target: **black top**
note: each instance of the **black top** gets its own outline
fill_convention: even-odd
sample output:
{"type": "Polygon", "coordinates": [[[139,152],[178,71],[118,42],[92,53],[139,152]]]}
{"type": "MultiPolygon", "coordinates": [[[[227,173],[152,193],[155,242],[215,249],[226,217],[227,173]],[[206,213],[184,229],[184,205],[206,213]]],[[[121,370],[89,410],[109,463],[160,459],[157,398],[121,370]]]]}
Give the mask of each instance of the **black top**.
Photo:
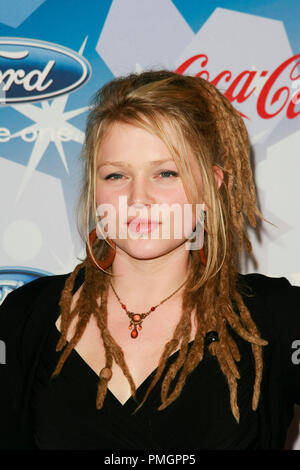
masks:
{"type": "MultiPolygon", "coordinates": [[[[240,411],[240,424],[236,423],[231,411],[227,381],[220,369],[218,360],[206,350],[203,359],[188,377],[180,395],[174,402],[162,411],[157,410],[160,403],[160,392],[163,375],[136,416],[131,414],[137,405],[131,396],[123,406],[108,389],[103,408],[96,410],[97,375],[74,349],[70,354],[57,378],[50,380],[50,376],[54,369],[61,353],[54,350],[60,335],[54,324],[60,313],[58,303],[67,275],[41,278],[26,285],[9,294],[0,308],[0,339],[5,340],[7,356],[6,365],[0,365],[1,386],[0,391],[0,448],[5,449],[177,449],[279,449],[284,447],[287,429],[293,415],[293,403],[300,403],[300,366],[292,361],[293,341],[300,338],[300,287],[291,286],[286,278],[272,278],[257,274],[239,275],[240,283],[252,287],[253,297],[242,295],[262,336],[270,345],[263,347],[264,369],[259,408],[254,412],[251,408],[254,378],[254,360],[250,344],[242,339],[230,328],[230,333],[238,344],[242,359],[237,365],[241,377],[238,381],[238,403],[240,411]]],[[[155,373],[154,369],[137,390],[138,401],[142,399],[155,373]]],[[[74,288],[74,293],[85,278],[81,270],[74,288]]],[[[168,358],[168,367],[176,358],[176,352],[168,358]]]]}
{"type": "MultiPolygon", "coordinates": [[[[248,348],[243,348],[245,354],[239,368],[244,380],[239,388],[239,402],[241,406],[241,422],[237,424],[231,412],[227,384],[215,358],[206,352],[205,357],[189,377],[178,399],[163,411],[157,411],[160,401],[160,391],[162,379],[155,386],[146,402],[136,415],[131,415],[137,405],[132,397],[122,405],[114,395],[108,390],[102,410],[96,410],[96,394],[98,382],[98,376],[86,363],[77,352],[73,350],[60,375],[49,384],[49,377],[54,369],[60,353],[54,350],[61,333],[53,326],[42,354],[33,388],[32,412],[36,445],[41,449],[203,449],[240,449],[253,448],[256,443],[258,425],[257,412],[251,411],[251,400],[254,376],[248,348]]],[[[137,398],[141,400],[155,374],[155,369],[137,390],[137,398]]],[[[168,360],[168,366],[175,360],[178,352],[174,352],[168,360]]]]}

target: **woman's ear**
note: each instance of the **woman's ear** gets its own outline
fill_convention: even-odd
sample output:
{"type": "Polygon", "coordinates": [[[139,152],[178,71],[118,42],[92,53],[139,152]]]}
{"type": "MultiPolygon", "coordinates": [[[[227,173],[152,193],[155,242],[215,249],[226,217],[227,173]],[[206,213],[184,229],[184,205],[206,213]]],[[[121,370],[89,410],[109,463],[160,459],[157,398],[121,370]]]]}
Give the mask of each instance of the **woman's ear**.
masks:
{"type": "Polygon", "coordinates": [[[219,189],[223,181],[224,175],[223,170],[217,165],[213,165],[214,176],[217,184],[218,186],[219,189]]]}

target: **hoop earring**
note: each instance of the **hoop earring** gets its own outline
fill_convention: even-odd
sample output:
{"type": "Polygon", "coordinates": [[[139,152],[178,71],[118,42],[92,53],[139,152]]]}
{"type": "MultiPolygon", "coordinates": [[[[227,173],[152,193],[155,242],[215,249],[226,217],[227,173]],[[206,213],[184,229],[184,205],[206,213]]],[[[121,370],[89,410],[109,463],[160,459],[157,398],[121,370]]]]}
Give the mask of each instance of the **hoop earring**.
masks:
{"type": "Polygon", "coordinates": [[[203,248],[199,249],[201,250],[198,250],[201,262],[205,267],[207,262],[206,258],[203,248]]]}
{"type": "Polygon", "coordinates": [[[202,263],[202,265],[206,266],[207,262],[207,261],[204,251],[203,246],[202,248],[198,250],[199,255],[201,263],[202,263]]]}
{"type": "MultiPolygon", "coordinates": [[[[86,249],[87,257],[89,261],[95,269],[104,269],[108,268],[112,264],[115,257],[116,250],[116,246],[114,242],[107,237],[106,240],[113,244],[113,249],[109,244],[109,252],[108,257],[104,260],[100,261],[98,260],[94,261],[91,252],[87,243],[86,244],[86,249]]],[[[89,242],[91,247],[92,247],[94,242],[97,237],[96,229],[95,229],[90,232],[89,237],[89,242]]]]}

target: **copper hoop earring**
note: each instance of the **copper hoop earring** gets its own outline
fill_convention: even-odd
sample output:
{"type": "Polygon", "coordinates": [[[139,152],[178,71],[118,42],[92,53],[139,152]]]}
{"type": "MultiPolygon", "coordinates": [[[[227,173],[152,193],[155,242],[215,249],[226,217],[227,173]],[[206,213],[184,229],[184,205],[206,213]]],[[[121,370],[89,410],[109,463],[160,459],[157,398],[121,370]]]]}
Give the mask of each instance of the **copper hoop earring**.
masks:
{"type": "Polygon", "coordinates": [[[206,258],[203,248],[202,247],[199,251],[199,254],[201,262],[205,267],[207,262],[206,258]]]}
{"type": "MultiPolygon", "coordinates": [[[[107,240],[113,245],[113,249],[109,244],[109,252],[108,257],[104,260],[101,261],[97,260],[95,262],[90,251],[88,244],[86,242],[86,249],[87,257],[89,261],[95,269],[105,269],[109,267],[113,262],[115,256],[116,250],[116,246],[114,242],[107,237],[106,240],[107,240]]],[[[94,242],[97,237],[96,229],[95,229],[90,232],[89,237],[89,242],[91,247],[92,247],[94,242]]]]}
{"type": "Polygon", "coordinates": [[[206,266],[207,262],[207,261],[204,251],[203,246],[202,248],[198,250],[199,256],[200,256],[200,260],[202,264],[202,265],[206,266]]]}

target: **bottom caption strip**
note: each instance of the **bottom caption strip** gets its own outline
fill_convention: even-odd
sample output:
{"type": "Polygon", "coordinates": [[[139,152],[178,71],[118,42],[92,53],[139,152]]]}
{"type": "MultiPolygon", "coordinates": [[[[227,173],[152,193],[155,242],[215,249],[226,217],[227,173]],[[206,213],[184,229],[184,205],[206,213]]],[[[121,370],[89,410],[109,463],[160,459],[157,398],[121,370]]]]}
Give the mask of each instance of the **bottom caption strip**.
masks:
{"type": "Polygon", "coordinates": [[[195,454],[160,454],[150,453],[148,454],[144,453],[140,455],[131,456],[112,454],[105,456],[103,463],[107,465],[125,465],[129,466],[133,468],[139,465],[150,465],[152,464],[157,465],[168,464],[172,465],[185,464],[196,464],[196,458],[195,454]]]}

